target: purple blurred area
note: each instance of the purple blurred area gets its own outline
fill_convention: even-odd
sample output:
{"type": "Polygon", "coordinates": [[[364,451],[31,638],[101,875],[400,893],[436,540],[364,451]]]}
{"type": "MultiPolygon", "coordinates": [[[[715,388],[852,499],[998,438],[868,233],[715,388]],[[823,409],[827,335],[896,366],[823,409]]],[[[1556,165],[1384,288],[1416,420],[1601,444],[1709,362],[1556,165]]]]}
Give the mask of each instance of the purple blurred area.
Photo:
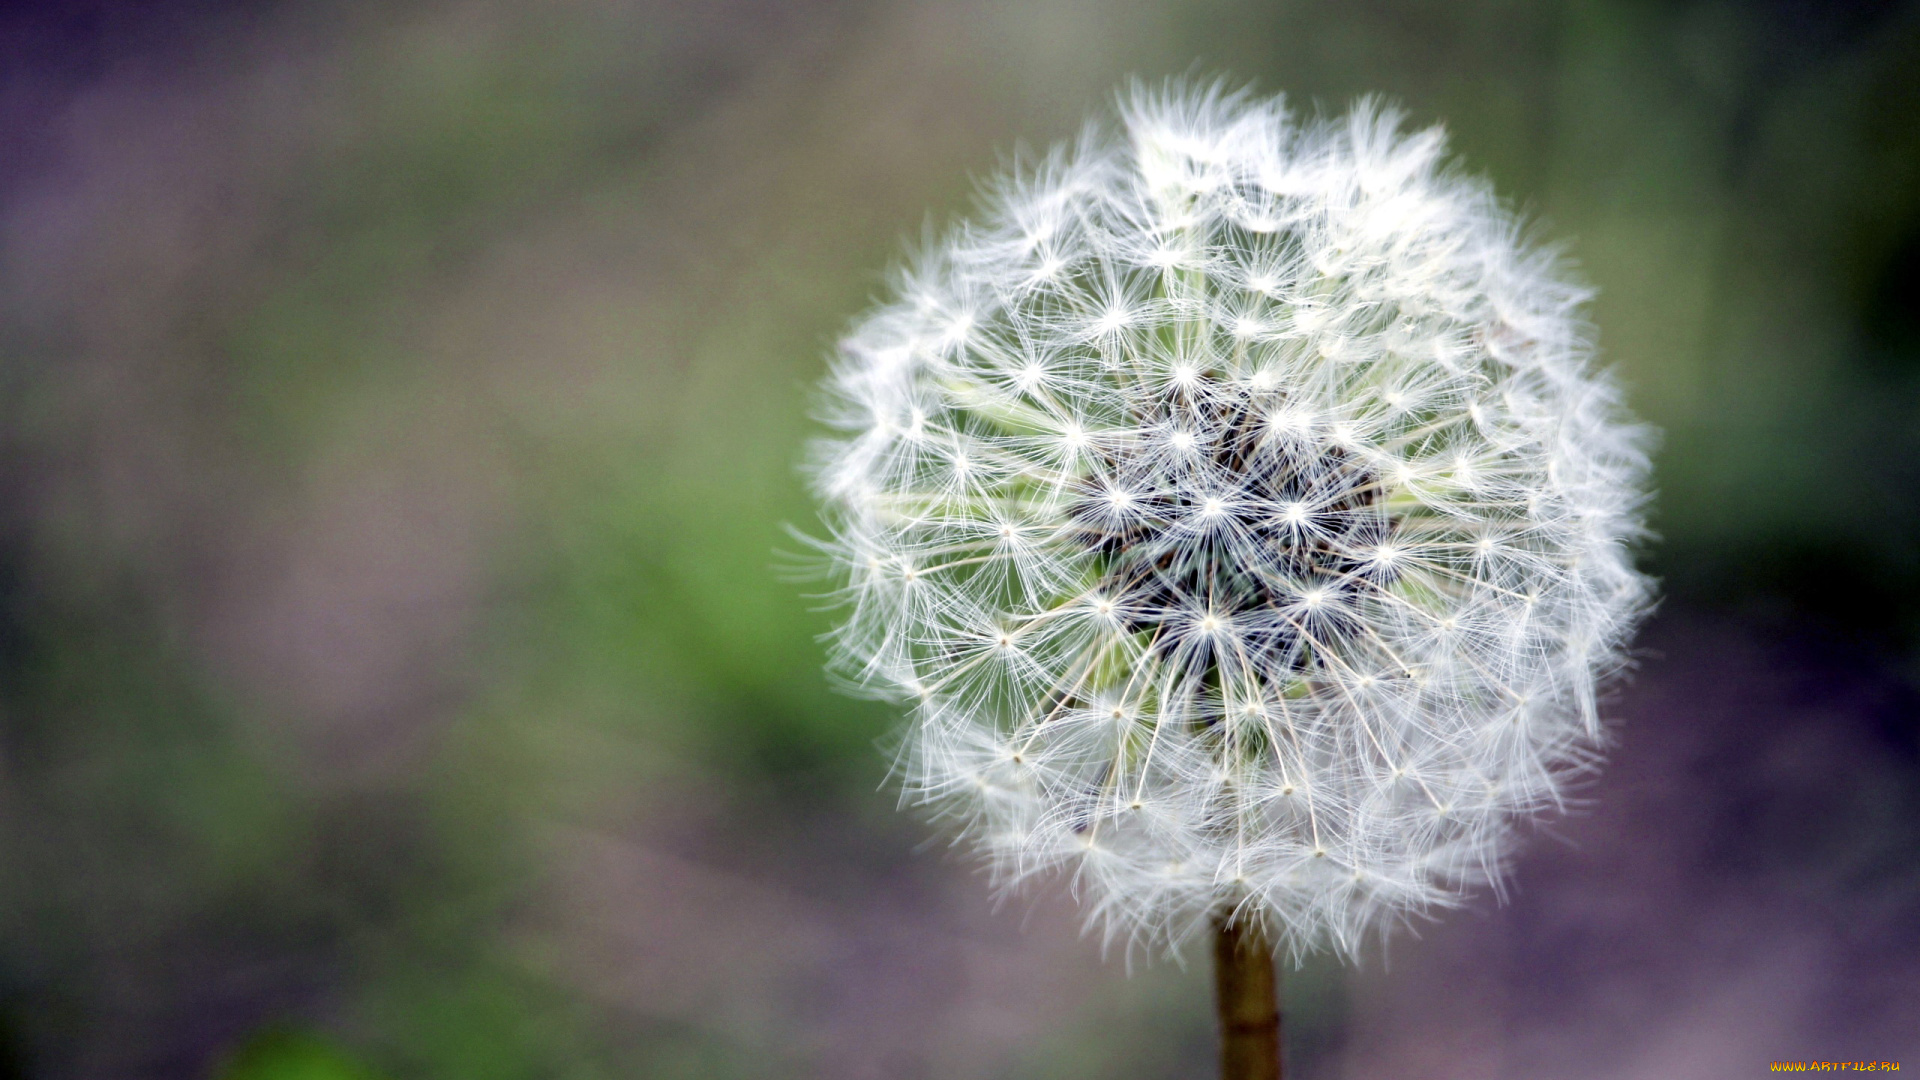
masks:
{"type": "Polygon", "coordinates": [[[1376,89],[1451,127],[1457,152],[1569,242],[1600,294],[1593,317],[1639,408],[1667,431],[1652,565],[1669,591],[1614,699],[1611,762],[1521,853],[1506,889],[1397,935],[1353,969],[1319,957],[1285,979],[1295,1077],[1731,1079],[1784,1060],[1920,1060],[1920,253],[1920,6],[1896,3],[1197,2],[631,3],[622,0],[116,3],[0,4],[0,1078],[1181,1077],[1213,1069],[1206,971],[1083,938],[1070,889],[1007,901],[885,786],[890,710],[834,696],[819,673],[822,615],[776,569],[812,511],[796,471],[824,349],[875,289],[901,238],[965,208],[969,179],[1071,132],[1125,76],[1222,70],[1330,107],[1376,89]]]}

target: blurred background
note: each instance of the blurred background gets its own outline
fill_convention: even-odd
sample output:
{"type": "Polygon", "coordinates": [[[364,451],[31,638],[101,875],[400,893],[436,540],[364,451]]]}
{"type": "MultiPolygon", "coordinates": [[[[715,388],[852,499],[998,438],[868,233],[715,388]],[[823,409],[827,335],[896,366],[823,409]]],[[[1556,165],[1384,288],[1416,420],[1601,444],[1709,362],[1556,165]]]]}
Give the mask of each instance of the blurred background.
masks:
{"type": "Polygon", "coordinates": [[[0,4],[0,1078],[287,1080],[663,1077],[1056,1078],[1208,1076],[1213,1055],[1205,958],[1135,967],[1101,954],[1062,895],[995,906],[981,877],[882,788],[890,710],[833,696],[820,673],[823,614],[774,573],[786,526],[815,521],[796,469],[825,352],[923,222],[949,220],[1012,151],[1068,137],[1126,76],[1224,73],[1312,108],[1385,91],[1556,238],[1600,291],[1592,314],[1639,411],[1663,428],[1653,569],[1667,594],[1609,711],[1619,724],[1609,771],[1531,842],[1504,897],[1485,896],[1347,967],[1319,959],[1286,979],[1297,1078],[1747,1078],[1775,1059],[1920,1060],[1920,4],[1873,0],[695,0],[73,1],[0,4]]]}

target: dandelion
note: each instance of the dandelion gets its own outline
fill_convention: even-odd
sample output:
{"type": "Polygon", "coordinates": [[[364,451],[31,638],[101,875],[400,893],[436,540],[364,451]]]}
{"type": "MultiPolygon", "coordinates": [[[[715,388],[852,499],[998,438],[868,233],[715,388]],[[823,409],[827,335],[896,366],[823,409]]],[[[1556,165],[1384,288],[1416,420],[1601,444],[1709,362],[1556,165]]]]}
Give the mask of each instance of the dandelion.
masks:
{"type": "Polygon", "coordinates": [[[1271,1011],[1271,950],[1355,952],[1366,937],[1497,880],[1519,821],[1560,801],[1567,778],[1596,764],[1601,732],[1594,699],[1651,595],[1628,550],[1641,531],[1647,472],[1644,431],[1626,418],[1616,385],[1596,366],[1579,308],[1585,297],[1479,182],[1448,167],[1438,129],[1406,133],[1396,112],[1365,101],[1340,118],[1300,121],[1279,100],[1175,84],[1124,94],[1118,139],[1098,128],[991,185],[978,216],[925,247],[839,346],[826,391],[836,437],[819,445],[813,473],[831,531],[823,545],[843,584],[833,663],[854,686],[902,701],[914,715],[897,764],[907,800],[954,822],[1006,888],[1064,871],[1107,940],[1165,949],[1213,932],[1229,1041],[1271,1011]]]}

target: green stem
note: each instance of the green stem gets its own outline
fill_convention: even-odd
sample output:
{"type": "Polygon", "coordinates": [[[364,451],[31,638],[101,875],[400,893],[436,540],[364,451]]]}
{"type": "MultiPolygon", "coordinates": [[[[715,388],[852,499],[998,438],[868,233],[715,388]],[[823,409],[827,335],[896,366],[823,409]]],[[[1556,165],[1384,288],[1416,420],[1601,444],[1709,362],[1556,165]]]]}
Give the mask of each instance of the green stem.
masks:
{"type": "Polygon", "coordinates": [[[1271,946],[1261,928],[1250,920],[1235,920],[1225,910],[1216,917],[1214,950],[1216,1003],[1221,1035],[1221,1080],[1281,1080],[1281,1031],[1276,970],[1271,946]]]}

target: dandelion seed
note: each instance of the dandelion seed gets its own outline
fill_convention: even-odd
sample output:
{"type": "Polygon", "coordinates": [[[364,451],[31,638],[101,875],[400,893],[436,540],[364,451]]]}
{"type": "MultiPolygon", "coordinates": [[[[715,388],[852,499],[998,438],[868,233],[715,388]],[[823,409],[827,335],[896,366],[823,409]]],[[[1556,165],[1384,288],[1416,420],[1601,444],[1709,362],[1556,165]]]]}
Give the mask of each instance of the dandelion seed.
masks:
{"type": "Polygon", "coordinates": [[[826,393],[841,436],[818,447],[816,473],[845,606],[832,651],[841,672],[910,704],[915,717],[898,766],[908,799],[959,821],[1006,888],[1058,870],[1073,875],[1093,925],[1126,944],[1173,948],[1210,925],[1244,928],[1295,954],[1323,946],[1350,953],[1373,931],[1450,903],[1499,873],[1519,818],[1555,801],[1562,779],[1595,761],[1594,688],[1613,673],[1651,594],[1628,549],[1640,535],[1648,469],[1642,430],[1626,418],[1615,383],[1594,364],[1578,309],[1586,297],[1544,252],[1529,248],[1485,185],[1446,167],[1438,131],[1405,133],[1394,112],[1364,101],[1345,117],[1300,123],[1278,100],[1177,85],[1126,95],[1118,137],[1097,130],[994,188],[977,219],[921,253],[892,297],[862,318],[839,349],[826,393]]]}

